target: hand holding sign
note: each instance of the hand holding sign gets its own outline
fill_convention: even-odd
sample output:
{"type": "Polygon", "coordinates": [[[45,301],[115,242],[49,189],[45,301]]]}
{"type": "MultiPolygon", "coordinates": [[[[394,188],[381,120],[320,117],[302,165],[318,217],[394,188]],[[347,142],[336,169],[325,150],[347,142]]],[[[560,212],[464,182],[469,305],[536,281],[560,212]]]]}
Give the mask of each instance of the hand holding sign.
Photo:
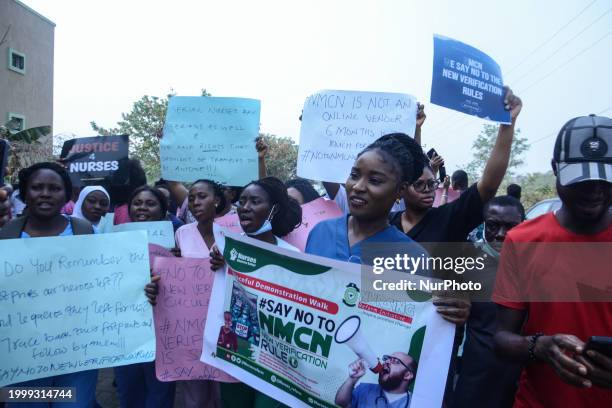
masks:
{"type": "Polygon", "coordinates": [[[415,98],[406,94],[390,93],[323,90],[307,98],[303,109],[297,170],[298,176],[309,179],[340,183],[344,182],[358,153],[382,135],[399,132],[415,136],[417,105],[415,98]]]}
{"type": "Polygon", "coordinates": [[[507,111],[510,111],[510,116],[512,121],[516,120],[521,111],[522,107],[522,100],[512,92],[512,91],[508,86],[504,86],[504,106],[507,111]]]}
{"type": "Polygon", "coordinates": [[[510,115],[504,108],[502,75],[499,66],[491,57],[479,50],[461,42],[438,35],[434,35],[434,55],[431,99],[432,103],[482,118],[508,124],[511,120],[510,115]]]}

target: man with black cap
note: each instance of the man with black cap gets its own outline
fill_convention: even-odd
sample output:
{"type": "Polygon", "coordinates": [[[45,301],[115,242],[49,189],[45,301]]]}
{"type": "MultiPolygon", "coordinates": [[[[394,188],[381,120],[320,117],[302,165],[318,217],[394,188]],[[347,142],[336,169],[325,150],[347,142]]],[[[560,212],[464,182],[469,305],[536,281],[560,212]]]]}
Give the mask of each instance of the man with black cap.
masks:
{"type": "MultiPolygon", "coordinates": [[[[590,336],[612,336],[612,303],[609,297],[604,301],[581,301],[582,297],[572,299],[560,298],[559,290],[580,288],[579,281],[571,287],[561,277],[574,276],[578,273],[584,276],[597,276],[610,284],[612,280],[611,263],[598,264],[597,269],[588,266],[589,258],[576,256],[571,247],[598,248],[612,241],[612,214],[609,209],[612,202],[612,119],[591,115],[572,119],[562,127],[555,144],[552,165],[556,180],[556,188],[563,205],[560,209],[524,223],[508,232],[502,251],[493,300],[499,305],[497,330],[495,340],[498,353],[507,358],[525,363],[515,398],[514,407],[609,407],[612,400],[612,359],[585,346],[590,336]],[[558,250],[563,244],[567,251],[558,250]]],[[[612,252],[604,249],[603,256],[609,258],[612,252]]]]}

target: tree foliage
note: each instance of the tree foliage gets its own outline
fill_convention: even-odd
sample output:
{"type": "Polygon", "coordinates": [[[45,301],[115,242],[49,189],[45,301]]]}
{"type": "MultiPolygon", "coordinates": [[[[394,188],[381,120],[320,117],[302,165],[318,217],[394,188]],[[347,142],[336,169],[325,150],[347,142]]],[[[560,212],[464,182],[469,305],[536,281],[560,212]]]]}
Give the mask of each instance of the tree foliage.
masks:
{"type": "Polygon", "coordinates": [[[18,130],[18,125],[10,121],[3,126],[0,126],[0,138],[6,139],[9,143],[11,147],[11,152],[9,156],[7,178],[13,182],[17,182],[17,175],[20,170],[38,162],[49,161],[52,157],[50,146],[51,144],[51,126],[41,126],[22,130],[18,130]]]}
{"type": "Polygon", "coordinates": [[[163,129],[169,97],[173,96],[171,94],[164,98],[146,95],[134,103],[131,112],[122,114],[122,120],[118,122],[116,126],[112,128],[103,128],[93,121],[91,123],[92,129],[100,135],[105,136],[127,134],[130,136],[130,156],[141,161],[149,180],[158,178],[160,174],[159,141],[163,129]]]}
{"type": "MultiPolygon", "coordinates": [[[[526,209],[532,206],[539,201],[557,196],[555,184],[556,180],[552,170],[545,173],[534,173],[518,176],[514,182],[522,187],[522,195],[521,200],[526,209]]],[[[505,194],[505,186],[503,186],[503,190],[500,189],[500,194],[505,194]]]]}
{"type": "MultiPolygon", "coordinates": [[[[482,130],[472,145],[473,157],[472,161],[464,168],[472,180],[478,180],[481,176],[487,161],[490,156],[496,140],[498,131],[498,125],[484,124],[482,130]]],[[[525,137],[520,137],[520,129],[517,129],[514,134],[509,163],[506,175],[506,180],[515,176],[517,168],[524,164],[523,154],[530,148],[525,137]]]]}
{"type": "Polygon", "coordinates": [[[276,177],[284,181],[291,179],[296,177],[297,155],[298,147],[292,139],[287,137],[280,137],[268,134],[260,134],[268,145],[268,153],[266,159],[267,175],[276,177]]]}

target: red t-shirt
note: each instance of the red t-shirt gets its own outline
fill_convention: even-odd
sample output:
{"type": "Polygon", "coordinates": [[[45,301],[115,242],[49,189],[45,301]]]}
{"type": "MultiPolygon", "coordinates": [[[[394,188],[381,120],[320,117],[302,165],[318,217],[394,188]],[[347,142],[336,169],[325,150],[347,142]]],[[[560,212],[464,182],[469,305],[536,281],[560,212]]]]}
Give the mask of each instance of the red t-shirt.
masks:
{"type": "MultiPolygon", "coordinates": [[[[612,303],[600,302],[525,302],[525,292],[540,290],[537,277],[547,275],[549,279],[552,274],[563,276],[563,269],[574,268],[580,269],[581,260],[559,254],[560,262],[551,256],[550,250],[536,247],[519,252],[505,249],[521,247],[520,242],[612,242],[612,226],[601,232],[593,235],[580,235],[567,230],[561,226],[552,212],[532,220],[528,221],[515,228],[508,233],[501,256],[493,298],[494,302],[509,308],[527,311],[527,319],[522,331],[525,336],[541,332],[546,335],[561,334],[572,334],[586,342],[590,336],[612,336],[612,303]]],[[[572,386],[562,381],[551,366],[542,362],[529,363],[522,372],[514,404],[514,408],[533,407],[597,407],[612,406],[612,391],[596,387],[580,388],[572,386]]]]}

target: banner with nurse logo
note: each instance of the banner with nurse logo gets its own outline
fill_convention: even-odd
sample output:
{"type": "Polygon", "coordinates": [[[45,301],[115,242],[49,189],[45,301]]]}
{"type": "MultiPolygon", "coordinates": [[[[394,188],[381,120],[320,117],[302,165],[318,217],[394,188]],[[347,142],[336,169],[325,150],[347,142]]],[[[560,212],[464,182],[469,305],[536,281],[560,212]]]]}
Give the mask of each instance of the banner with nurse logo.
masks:
{"type": "Polygon", "coordinates": [[[416,127],[416,116],[417,106],[416,99],[409,94],[332,90],[322,90],[307,98],[303,108],[297,168],[298,176],[308,179],[341,183],[346,181],[358,153],[381,136],[386,134],[401,132],[413,137],[416,127]]]}
{"type": "Polygon", "coordinates": [[[403,401],[412,408],[441,406],[453,342],[454,327],[439,316],[430,301],[415,302],[405,290],[397,292],[394,302],[382,297],[365,295],[366,284],[361,275],[361,265],[341,262],[290,251],[232,233],[227,233],[223,252],[228,265],[226,273],[215,274],[204,334],[205,339],[201,360],[220,369],[239,380],[283,403],[293,407],[374,406],[374,400],[384,394],[380,384],[387,386],[403,378],[394,388],[399,389],[403,401]]]}
{"type": "Polygon", "coordinates": [[[60,156],[60,160],[67,168],[74,186],[95,185],[124,185],[128,183],[129,179],[127,164],[129,149],[129,138],[127,134],[117,136],[103,136],[72,139],[64,142],[60,156]]]}

